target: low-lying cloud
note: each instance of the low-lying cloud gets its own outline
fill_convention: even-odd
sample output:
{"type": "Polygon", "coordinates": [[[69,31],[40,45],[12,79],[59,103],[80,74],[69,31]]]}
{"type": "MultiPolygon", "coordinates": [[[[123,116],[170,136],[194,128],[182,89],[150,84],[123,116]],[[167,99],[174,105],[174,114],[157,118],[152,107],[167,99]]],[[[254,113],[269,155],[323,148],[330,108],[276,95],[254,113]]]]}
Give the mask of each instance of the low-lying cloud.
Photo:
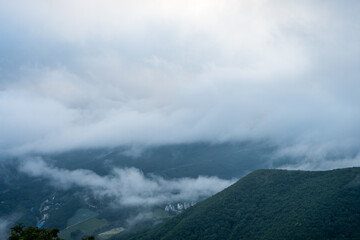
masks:
{"type": "Polygon", "coordinates": [[[10,222],[6,219],[2,218],[0,218],[0,238],[2,239],[6,239],[8,237],[9,233],[10,222]]]}
{"type": "Polygon", "coordinates": [[[267,140],[280,147],[279,154],[321,161],[330,155],[343,156],[337,161],[341,167],[346,163],[360,165],[357,157],[360,143],[359,73],[360,56],[359,1],[270,1],[266,0],[244,1],[221,0],[173,1],[158,0],[154,1],[135,0],[129,1],[64,1],[0,1],[0,120],[0,149],[1,153],[24,154],[31,152],[50,152],[92,147],[112,147],[120,145],[155,145],[203,141],[216,142],[254,140],[267,140]],[[355,160],[341,162],[343,158],[355,160]]]}
{"type": "Polygon", "coordinates": [[[210,177],[200,176],[196,178],[186,178],[172,179],[168,180],[156,175],[146,176],[138,169],[134,168],[114,168],[111,174],[106,176],[100,176],[92,171],[83,169],[71,170],[63,169],[49,166],[46,162],[39,158],[33,158],[24,162],[20,166],[20,171],[34,177],[42,177],[49,180],[54,186],[65,189],[72,187],[80,187],[90,191],[96,197],[113,199],[114,203],[123,206],[151,206],[178,201],[196,201],[202,198],[208,197],[218,192],[231,185],[236,180],[225,180],[214,177],[210,177]]]}
{"type": "Polygon", "coordinates": [[[22,214],[16,213],[14,213],[10,215],[0,215],[0,239],[7,239],[10,234],[11,229],[14,225],[21,215],[22,214]]]}

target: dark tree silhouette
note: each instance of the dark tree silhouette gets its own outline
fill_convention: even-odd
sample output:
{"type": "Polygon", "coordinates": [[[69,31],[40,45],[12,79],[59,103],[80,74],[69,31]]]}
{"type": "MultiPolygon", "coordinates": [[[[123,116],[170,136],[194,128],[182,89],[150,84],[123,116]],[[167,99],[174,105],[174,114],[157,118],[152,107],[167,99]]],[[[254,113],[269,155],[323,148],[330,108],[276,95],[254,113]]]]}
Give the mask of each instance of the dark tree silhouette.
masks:
{"type": "Polygon", "coordinates": [[[21,223],[11,228],[11,234],[8,240],[64,240],[58,237],[59,229],[55,228],[48,230],[44,228],[32,227],[32,226],[25,228],[25,226],[21,223]]]}
{"type": "MultiPolygon", "coordinates": [[[[55,228],[54,228],[50,230],[43,228],[34,227],[30,226],[26,228],[25,227],[22,223],[19,224],[11,228],[11,234],[8,239],[9,240],[65,240],[59,237],[58,238],[59,229],[55,228]]],[[[82,238],[82,240],[94,240],[96,239],[92,236],[86,238],[82,238]]]]}

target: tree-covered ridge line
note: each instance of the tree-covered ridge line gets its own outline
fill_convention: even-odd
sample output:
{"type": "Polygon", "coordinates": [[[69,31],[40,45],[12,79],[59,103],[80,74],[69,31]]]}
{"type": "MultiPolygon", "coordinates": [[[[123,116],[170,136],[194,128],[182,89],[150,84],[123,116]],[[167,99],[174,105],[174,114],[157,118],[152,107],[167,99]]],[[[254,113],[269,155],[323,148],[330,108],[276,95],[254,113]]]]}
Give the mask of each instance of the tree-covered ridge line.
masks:
{"type": "Polygon", "coordinates": [[[258,170],[251,173],[223,191],[189,209],[158,227],[135,237],[131,240],[139,239],[143,240],[154,239],[173,240],[184,239],[211,239],[308,239],[360,239],[360,168],[348,168],[328,171],[299,171],[277,170],[258,170]]]}

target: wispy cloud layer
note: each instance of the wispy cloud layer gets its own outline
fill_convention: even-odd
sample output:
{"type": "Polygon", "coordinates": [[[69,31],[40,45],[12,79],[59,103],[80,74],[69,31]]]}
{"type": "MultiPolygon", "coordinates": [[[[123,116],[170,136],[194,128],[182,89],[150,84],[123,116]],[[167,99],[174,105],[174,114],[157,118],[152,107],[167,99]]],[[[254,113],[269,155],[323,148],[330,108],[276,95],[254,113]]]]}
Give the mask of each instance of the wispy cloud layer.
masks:
{"type": "Polygon", "coordinates": [[[14,213],[10,215],[2,216],[0,218],[0,238],[3,239],[7,239],[10,234],[11,229],[10,229],[15,223],[19,218],[22,215],[18,213],[14,213]]]}
{"type": "Polygon", "coordinates": [[[3,239],[7,238],[9,234],[8,233],[9,229],[8,231],[8,228],[10,224],[8,220],[1,218],[0,219],[0,237],[3,239]]]}
{"type": "Polygon", "coordinates": [[[216,177],[206,177],[200,176],[197,178],[186,178],[167,180],[161,177],[153,175],[151,176],[146,176],[139,170],[135,168],[115,168],[111,175],[101,176],[89,170],[77,169],[79,170],[69,170],[52,167],[38,157],[33,159],[29,159],[22,164],[20,168],[21,171],[35,177],[42,177],[47,179],[57,187],[65,189],[72,187],[80,187],[90,191],[97,197],[106,197],[114,200],[115,204],[123,206],[150,206],[179,201],[196,201],[201,198],[208,197],[218,192],[231,185],[236,180],[223,180],[216,177]]]}
{"type": "Polygon", "coordinates": [[[18,153],[60,151],[83,147],[97,147],[140,144],[145,145],[201,141],[258,140],[267,139],[280,146],[282,154],[322,159],[335,154],[347,158],[357,155],[360,140],[359,79],[360,50],[359,1],[236,1],[231,0],[167,1],[163,0],[101,1],[20,1],[0,1],[0,137],[0,151],[18,153]]]}

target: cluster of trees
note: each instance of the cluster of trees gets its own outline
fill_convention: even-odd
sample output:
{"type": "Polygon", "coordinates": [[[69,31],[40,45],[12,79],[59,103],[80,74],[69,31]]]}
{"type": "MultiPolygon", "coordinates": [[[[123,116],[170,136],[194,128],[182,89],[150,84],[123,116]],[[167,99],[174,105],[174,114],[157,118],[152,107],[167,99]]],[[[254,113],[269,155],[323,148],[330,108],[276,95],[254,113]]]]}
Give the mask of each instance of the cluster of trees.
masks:
{"type": "MultiPolygon", "coordinates": [[[[30,226],[26,228],[23,224],[19,224],[11,228],[11,234],[8,239],[9,240],[65,240],[59,237],[58,238],[59,230],[60,229],[54,228],[50,230],[43,228],[34,227],[30,226]]],[[[86,238],[82,238],[82,240],[95,240],[94,236],[90,236],[86,238]]]]}

